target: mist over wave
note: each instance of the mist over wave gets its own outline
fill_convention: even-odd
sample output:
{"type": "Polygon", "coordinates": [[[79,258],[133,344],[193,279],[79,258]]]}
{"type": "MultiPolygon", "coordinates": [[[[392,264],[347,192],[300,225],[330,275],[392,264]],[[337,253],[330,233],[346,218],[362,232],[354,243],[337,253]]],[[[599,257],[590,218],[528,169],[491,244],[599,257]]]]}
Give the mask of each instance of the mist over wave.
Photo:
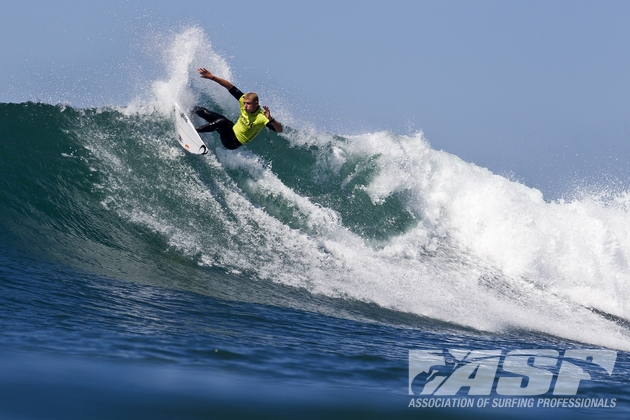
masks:
{"type": "MultiPolygon", "coordinates": [[[[42,204],[39,210],[25,213],[11,205],[21,193],[6,182],[3,203],[14,215],[4,226],[17,232],[22,216],[31,225],[43,225],[70,249],[77,246],[90,256],[114,249],[127,256],[124,271],[135,280],[145,267],[183,263],[173,253],[201,268],[218,267],[232,273],[308,291],[310,295],[373,303],[388,309],[491,331],[526,329],[595,345],[630,350],[628,293],[630,280],[630,196],[626,193],[588,195],[572,200],[546,201],[540,192],[431,147],[421,133],[404,137],[381,131],[350,136],[320,132],[301,120],[276,96],[260,98],[288,128],[281,136],[266,130],[253,143],[236,151],[224,150],[214,135],[204,135],[212,151],[203,157],[189,155],[175,142],[171,113],[175,100],[186,108],[198,103],[234,118],[239,110],[235,100],[219,85],[199,78],[195,69],[204,66],[248,91],[247,81],[236,81],[227,62],[217,54],[201,29],[192,27],[158,42],[155,48],[163,50],[167,79],[156,81],[127,107],[84,110],[39,104],[1,105],[13,120],[46,119],[56,155],[43,158],[32,177],[42,181],[25,194],[47,194],[70,198],[55,201],[55,212],[42,204]]],[[[98,257],[102,265],[118,265],[118,257],[98,257]]],[[[3,167],[18,168],[4,154],[3,167]]],[[[25,151],[13,150],[22,159],[30,159],[25,151]]],[[[22,124],[5,130],[28,130],[22,124]]],[[[88,261],[89,256],[73,256],[88,261]]]]}

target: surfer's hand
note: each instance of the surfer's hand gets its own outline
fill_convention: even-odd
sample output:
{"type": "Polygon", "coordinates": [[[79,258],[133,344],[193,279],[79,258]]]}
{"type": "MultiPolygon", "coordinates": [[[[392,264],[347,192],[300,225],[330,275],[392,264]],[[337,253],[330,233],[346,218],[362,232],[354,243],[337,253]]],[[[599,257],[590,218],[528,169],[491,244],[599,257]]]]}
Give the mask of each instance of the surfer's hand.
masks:
{"type": "Polygon", "coordinates": [[[202,78],[211,79],[213,79],[214,76],[213,75],[211,72],[204,68],[200,68],[198,69],[197,70],[199,74],[200,74],[202,78]]]}
{"type": "Polygon", "coordinates": [[[209,79],[217,83],[227,89],[230,90],[233,86],[230,82],[226,80],[216,76],[209,71],[205,68],[198,68],[197,70],[198,72],[201,76],[203,78],[209,79]]]}
{"type": "Polygon", "coordinates": [[[283,132],[283,128],[282,124],[278,122],[275,118],[271,117],[270,110],[268,106],[263,106],[263,111],[265,116],[269,121],[272,125],[274,129],[277,133],[281,133],[283,132]]]}

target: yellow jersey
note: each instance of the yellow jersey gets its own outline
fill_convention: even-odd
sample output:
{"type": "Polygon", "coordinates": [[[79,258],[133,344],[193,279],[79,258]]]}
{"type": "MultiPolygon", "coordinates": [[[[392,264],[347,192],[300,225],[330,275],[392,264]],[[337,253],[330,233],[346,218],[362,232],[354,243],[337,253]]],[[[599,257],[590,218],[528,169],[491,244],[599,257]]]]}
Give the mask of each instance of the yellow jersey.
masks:
{"type": "Polygon", "coordinates": [[[241,144],[245,144],[252,140],[269,122],[262,108],[259,108],[255,113],[247,113],[244,108],[244,94],[239,98],[240,110],[240,115],[233,128],[235,134],[237,139],[241,144]]]}

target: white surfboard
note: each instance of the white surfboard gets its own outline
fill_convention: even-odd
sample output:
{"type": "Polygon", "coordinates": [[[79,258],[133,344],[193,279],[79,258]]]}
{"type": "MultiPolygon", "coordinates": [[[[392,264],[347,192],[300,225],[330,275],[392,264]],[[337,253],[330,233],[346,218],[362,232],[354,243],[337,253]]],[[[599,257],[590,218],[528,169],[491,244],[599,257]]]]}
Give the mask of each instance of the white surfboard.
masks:
{"type": "Polygon", "coordinates": [[[195,154],[208,154],[208,148],[198,134],[189,118],[181,109],[177,103],[174,104],[175,120],[175,125],[177,133],[177,138],[180,144],[189,152],[195,154]]]}

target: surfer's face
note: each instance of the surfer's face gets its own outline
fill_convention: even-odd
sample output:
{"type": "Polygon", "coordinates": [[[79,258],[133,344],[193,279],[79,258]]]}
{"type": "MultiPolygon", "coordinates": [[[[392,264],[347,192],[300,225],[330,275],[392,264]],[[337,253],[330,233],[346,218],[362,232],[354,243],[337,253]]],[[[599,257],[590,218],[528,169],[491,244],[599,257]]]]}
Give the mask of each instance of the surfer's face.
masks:
{"type": "Polygon", "coordinates": [[[248,113],[251,113],[256,112],[259,106],[258,101],[253,101],[245,99],[243,103],[245,111],[248,113]]]}

